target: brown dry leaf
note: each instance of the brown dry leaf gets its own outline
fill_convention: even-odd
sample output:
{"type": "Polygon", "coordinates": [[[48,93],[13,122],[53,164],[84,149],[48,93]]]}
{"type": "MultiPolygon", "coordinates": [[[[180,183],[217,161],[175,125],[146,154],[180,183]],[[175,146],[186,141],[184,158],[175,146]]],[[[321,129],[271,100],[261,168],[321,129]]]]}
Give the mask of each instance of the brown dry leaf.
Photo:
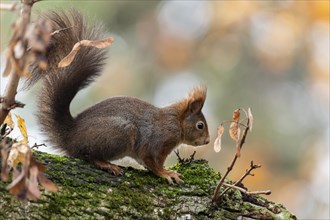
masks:
{"type": "Polygon", "coordinates": [[[10,111],[5,119],[4,123],[8,124],[6,125],[8,126],[12,129],[13,129],[15,125],[12,119],[12,118],[10,111]]]}
{"type": "Polygon", "coordinates": [[[21,142],[24,143],[28,143],[28,138],[27,131],[25,123],[25,120],[18,115],[16,113],[15,115],[17,119],[17,123],[20,131],[24,138],[21,142]]]}
{"type": "Polygon", "coordinates": [[[15,196],[22,201],[25,202],[26,200],[27,191],[26,186],[26,179],[24,174],[21,174],[18,178],[11,183],[7,188],[8,191],[9,189],[9,193],[15,196]]]}
{"type": "Polygon", "coordinates": [[[39,171],[37,166],[32,166],[31,168],[30,166],[29,172],[28,187],[28,199],[33,200],[37,200],[41,195],[41,193],[38,187],[38,177],[39,171]]]}
{"type": "Polygon", "coordinates": [[[36,166],[38,168],[39,172],[44,172],[45,170],[45,165],[33,159],[30,161],[31,166],[36,166]]]}
{"type": "Polygon", "coordinates": [[[9,150],[5,149],[1,149],[2,166],[1,171],[1,180],[5,182],[8,180],[9,176],[10,167],[8,166],[8,162],[7,162],[9,154],[9,150]]]}
{"type": "Polygon", "coordinates": [[[218,127],[218,135],[214,143],[214,151],[217,153],[221,151],[221,138],[224,132],[224,128],[222,124],[221,126],[218,127]]]}
{"type": "Polygon", "coordinates": [[[240,109],[236,109],[235,111],[234,109],[233,116],[233,120],[237,122],[239,121],[240,115],[240,109]]]}
{"type": "Polygon", "coordinates": [[[30,154],[30,150],[29,146],[25,143],[14,143],[12,147],[9,154],[8,158],[7,163],[10,167],[15,167],[20,163],[25,164],[29,161],[26,161],[27,155],[28,154],[30,154]]]}
{"type": "Polygon", "coordinates": [[[249,123],[249,127],[250,133],[252,131],[253,123],[253,117],[251,109],[252,108],[248,108],[248,115],[249,123]]]}
{"type": "Polygon", "coordinates": [[[39,173],[38,178],[38,179],[40,183],[45,189],[46,190],[50,192],[56,192],[58,191],[58,187],[50,180],[47,178],[41,173],[39,173]]]}
{"type": "Polygon", "coordinates": [[[14,178],[10,185],[7,186],[7,189],[9,189],[10,193],[14,195],[17,195],[22,189],[25,186],[26,174],[24,170],[22,170],[16,178],[14,178]],[[22,185],[22,180],[25,183],[23,184],[22,185]]]}
{"type": "Polygon", "coordinates": [[[230,124],[229,133],[231,138],[236,142],[238,142],[238,141],[240,137],[240,130],[239,126],[237,122],[233,122],[230,124]]]}
{"type": "Polygon", "coordinates": [[[240,135],[239,121],[240,117],[240,109],[236,109],[233,113],[233,122],[231,122],[229,130],[230,137],[236,142],[238,142],[240,135]]]}
{"type": "Polygon", "coordinates": [[[93,41],[87,40],[83,40],[76,43],[70,53],[59,62],[58,67],[65,67],[71,64],[75,57],[78,52],[82,46],[91,47],[95,47],[99,49],[101,49],[111,45],[113,41],[113,38],[111,37],[100,40],[93,41]]]}

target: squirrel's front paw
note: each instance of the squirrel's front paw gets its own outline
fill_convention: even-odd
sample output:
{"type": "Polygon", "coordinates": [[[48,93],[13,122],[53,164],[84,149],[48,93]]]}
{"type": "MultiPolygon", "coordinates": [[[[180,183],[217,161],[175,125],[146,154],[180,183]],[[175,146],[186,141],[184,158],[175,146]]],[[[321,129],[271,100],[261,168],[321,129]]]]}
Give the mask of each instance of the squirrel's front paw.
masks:
{"type": "Polygon", "coordinates": [[[116,176],[122,175],[123,174],[123,170],[118,166],[109,162],[98,161],[94,161],[95,165],[99,168],[103,170],[105,170],[109,172],[114,174],[116,176]]]}
{"type": "Polygon", "coordinates": [[[173,184],[173,178],[177,184],[180,184],[185,182],[179,177],[184,177],[179,173],[178,173],[175,171],[168,170],[164,170],[160,172],[160,176],[166,178],[169,184],[173,184]]]}

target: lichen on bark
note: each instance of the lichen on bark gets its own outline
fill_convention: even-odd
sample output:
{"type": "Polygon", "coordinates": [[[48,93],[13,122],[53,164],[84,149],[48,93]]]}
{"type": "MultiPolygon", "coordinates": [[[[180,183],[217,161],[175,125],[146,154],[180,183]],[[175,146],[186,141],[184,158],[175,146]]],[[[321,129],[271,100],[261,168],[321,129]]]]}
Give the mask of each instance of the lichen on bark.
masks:
{"type": "Polygon", "coordinates": [[[53,193],[43,191],[41,198],[37,201],[24,204],[9,194],[6,188],[6,183],[0,182],[0,219],[286,219],[296,219],[296,217],[288,211],[282,205],[273,203],[260,196],[249,196],[235,190],[230,190],[218,205],[211,205],[212,194],[220,177],[208,164],[205,160],[194,161],[188,165],[178,164],[170,168],[183,174],[185,183],[181,185],[168,185],[167,181],[158,177],[147,171],[130,168],[124,168],[124,176],[116,177],[78,159],[62,156],[52,155],[34,150],[34,158],[47,165],[46,174],[59,188],[59,192],[53,193]]]}

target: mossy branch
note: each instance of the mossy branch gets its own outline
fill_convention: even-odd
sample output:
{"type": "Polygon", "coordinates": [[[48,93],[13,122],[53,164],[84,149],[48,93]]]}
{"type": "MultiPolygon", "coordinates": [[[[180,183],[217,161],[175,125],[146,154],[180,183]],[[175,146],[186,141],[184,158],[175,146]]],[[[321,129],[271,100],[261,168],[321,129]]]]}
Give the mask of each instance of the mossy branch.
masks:
{"type": "Polygon", "coordinates": [[[74,219],[181,219],[185,218],[198,219],[238,219],[246,216],[252,219],[279,219],[279,215],[286,219],[296,219],[296,217],[286,210],[282,205],[273,203],[258,195],[247,195],[235,189],[228,192],[217,206],[211,206],[211,196],[219,176],[208,164],[206,160],[193,161],[189,164],[178,164],[171,168],[183,174],[185,183],[181,185],[168,185],[167,181],[156,176],[145,170],[138,170],[130,168],[125,168],[124,176],[116,177],[78,159],[60,156],[34,151],[34,157],[46,165],[46,176],[59,187],[59,192],[53,193],[43,191],[41,197],[35,202],[30,202],[25,205],[9,194],[4,183],[0,181],[0,219],[39,219],[48,218],[65,219],[69,218],[74,219]]]}

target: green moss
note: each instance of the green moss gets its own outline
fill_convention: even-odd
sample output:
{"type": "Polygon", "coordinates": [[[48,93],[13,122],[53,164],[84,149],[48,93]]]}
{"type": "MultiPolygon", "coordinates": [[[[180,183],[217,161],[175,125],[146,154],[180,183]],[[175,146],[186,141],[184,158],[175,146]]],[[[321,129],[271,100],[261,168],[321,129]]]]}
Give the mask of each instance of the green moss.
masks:
{"type": "Polygon", "coordinates": [[[252,202],[247,202],[240,192],[232,190],[227,194],[218,206],[211,205],[211,196],[217,183],[221,176],[210,168],[207,161],[195,161],[188,165],[178,164],[170,168],[176,170],[183,175],[184,185],[169,185],[165,179],[160,178],[145,170],[137,170],[130,168],[124,168],[125,174],[120,177],[116,177],[78,159],[53,155],[34,151],[35,158],[46,165],[46,176],[59,186],[59,192],[55,193],[43,192],[42,197],[36,202],[29,203],[27,208],[9,195],[5,188],[6,184],[0,181],[0,218],[18,219],[22,218],[41,219],[159,219],[174,219],[188,215],[195,219],[236,219],[243,215],[245,216],[258,217],[258,219],[279,219],[283,216],[287,219],[296,219],[283,206],[272,203],[259,196],[250,197],[252,202]]]}

